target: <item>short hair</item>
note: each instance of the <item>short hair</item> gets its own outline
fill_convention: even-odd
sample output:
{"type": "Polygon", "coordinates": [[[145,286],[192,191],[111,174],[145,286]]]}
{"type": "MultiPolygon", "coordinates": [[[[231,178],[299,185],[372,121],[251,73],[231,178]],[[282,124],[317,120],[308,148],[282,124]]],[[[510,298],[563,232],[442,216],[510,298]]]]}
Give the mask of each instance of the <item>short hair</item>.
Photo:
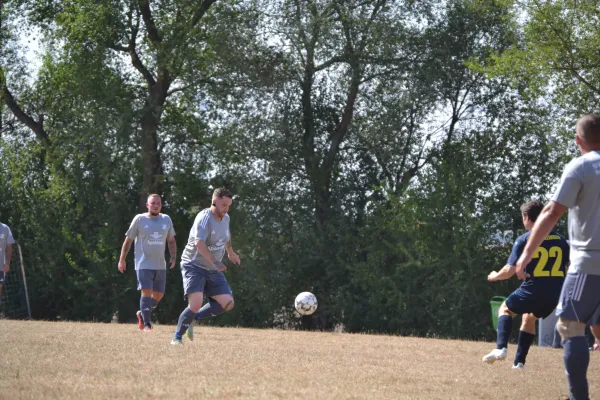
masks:
{"type": "Polygon", "coordinates": [[[594,114],[588,114],[583,116],[578,120],[577,125],[578,130],[577,131],[578,136],[585,142],[590,145],[595,146],[600,146],[600,115],[594,114]]]}
{"type": "Polygon", "coordinates": [[[219,187],[221,188],[217,188],[214,190],[212,198],[214,199],[217,198],[221,198],[226,197],[230,199],[234,198],[233,197],[232,193],[227,189],[223,187],[219,187]]]}
{"type": "Polygon", "coordinates": [[[147,198],[147,202],[148,201],[152,198],[156,198],[161,199],[160,195],[156,194],[149,194],[147,198]]]}
{"type": "Polygon", "coordinates": [[[543,204],[538,200],[534,200],[521,205],[520,210],[522,214],[527,216],[530,221],[535,222],[540,214],[543,208],[543,204]]]}

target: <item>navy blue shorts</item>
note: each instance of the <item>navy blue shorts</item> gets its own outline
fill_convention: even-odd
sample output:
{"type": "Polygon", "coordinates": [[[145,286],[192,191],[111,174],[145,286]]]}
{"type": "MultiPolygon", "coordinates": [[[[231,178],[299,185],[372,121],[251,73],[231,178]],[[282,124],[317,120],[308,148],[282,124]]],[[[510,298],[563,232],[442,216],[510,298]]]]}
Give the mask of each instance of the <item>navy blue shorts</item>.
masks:
{"type": "Polygon", "coordinates": [[[509,310],[516,314],[522,315],[523,314],[530,313],[539,318],[546,318],[554,311],[558,303],[560,292],[556,289],[549,290],[543,287],[539,288],[535,291],[529,291],[520,287],[507,297],[506,304],[509,310]]]}
{"type": "Polygon", "coordinates": [[[203,292],[208,298],[216,295],[227,294],[232,295],[232,292],[224,273],[214,270],[209,270],[187,263],[185,264],[181,263],[181,269],[183,281],[184,293],[186,296],[192,293],[199,292],[203,292]]]}
{"type": "Polygon", "coordinates": [[[0,284],[4,284],[5,278],[5,273],[4,271],[0,271],[0,284]]]}
{"type": "Polygon", "coordinates": [[[145,289],[152,289],[154,292],[163,293],[165,292],[166,282],[166,270],[142,269],[136,271],[137,278],[138,284],[138,290],[145,289]]]}
{"type": "Polygon", "coordinates": [[[570,320],[596,325],[600,323],[600,275],[594,275],[577,272],[568,273],[563,286],[556,314],[560,317],[570,320]]]}

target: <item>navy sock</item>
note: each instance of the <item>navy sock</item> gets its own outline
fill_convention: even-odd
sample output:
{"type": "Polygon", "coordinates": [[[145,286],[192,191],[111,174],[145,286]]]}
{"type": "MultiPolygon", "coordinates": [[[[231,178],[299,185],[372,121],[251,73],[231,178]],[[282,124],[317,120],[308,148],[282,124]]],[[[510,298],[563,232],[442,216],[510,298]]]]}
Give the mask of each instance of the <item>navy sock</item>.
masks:
{"type": "Polygon", "coordinates": [[[155,310],[159,302],[159,301],[153,298],[152,299],[152,310],[155,310]]]}
{"type": "Polygon", "coordinates": [[[587,338],[583,336],[576,336],[563,341],[564,355],[564,362],[570,391],[572,400],[588,400],[589,398],[587,375],[587,371],[590,359],[587,338]]]}
{"type": "Polygon", "coordinates": [[[2,297],[0,294],[0,307],[2,304],[2,297]]]}
{"type": "Polygon", "coordinates": [[[514,362],[514,365],[521,363],[525,364],[527,355],[536,335],[524,331],[520,331],[519,333],[518,346],[514,362]]]}
{"type": "Polygon", "coordinates": [[[189,326],[193,320],[194,316],[194,312],[187,307],[186,307],[179,317],[178,323],[175,334],[175,338],[181,339],[187,330],[189,326]]]}
{"type": "Polygon", "coordinates": [[[498,320],[497,331],[497,349],[501,349],[507,347],[511,331],[512,331],[512,324],[513,320],[511,316],[505,315],[501,315],[498,320]]]}
{"type": "Polygon", "coordinates": [[[151,297],[150,297],[141,297],[140,302],[140,308],[143,321],[145,326],[150,326],[151,322],[152,299],[151,297]]]}
{"type": "Polygon", "coordinates": [[[204,305],[199,311],[199,312],[195,314],[194,319],[197,320],[203,319],[205,318],[217,316],[221,314],[225,311],[219,303],[213,299],[209,299],[209,302],[204,305]]]}

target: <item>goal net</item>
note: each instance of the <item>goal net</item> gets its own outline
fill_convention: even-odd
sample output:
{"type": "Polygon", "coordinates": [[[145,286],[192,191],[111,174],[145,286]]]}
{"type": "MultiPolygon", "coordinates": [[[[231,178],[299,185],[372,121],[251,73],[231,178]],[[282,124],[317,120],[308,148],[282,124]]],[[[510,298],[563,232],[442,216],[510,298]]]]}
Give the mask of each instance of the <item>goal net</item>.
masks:
{"type": "Polygon", "coordinates": [[[13,246],[10,270],[5,276],[5,281],[2,288],[2,303],[0,306],[0,316],[13,319],[22,319],[31,318],[31,311],[29,301],[25,269],[21,248],[17,242],[13,246]]]}

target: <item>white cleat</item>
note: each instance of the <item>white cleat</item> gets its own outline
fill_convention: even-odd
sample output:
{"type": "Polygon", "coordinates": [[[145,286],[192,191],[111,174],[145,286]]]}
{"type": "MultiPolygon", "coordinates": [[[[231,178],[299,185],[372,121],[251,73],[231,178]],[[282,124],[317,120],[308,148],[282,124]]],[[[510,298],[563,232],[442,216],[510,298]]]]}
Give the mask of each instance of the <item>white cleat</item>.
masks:
{"type": "Polygon", "coordinates": [[[495,349],[490,352],[490,353],[483,357],[482,361],[491,364],[498,360],[505,360],[507,356],[507,350],[508,349],[505,348],[501,349],[495,349]]]}
{"type": "Polygon", "coordinates": [[[516,369],[514,370],[521,369],[519,370],[525,369],[524,364],[522,363],[518,363],[515,365],[513,365],[512,369],[516,369]]]}

